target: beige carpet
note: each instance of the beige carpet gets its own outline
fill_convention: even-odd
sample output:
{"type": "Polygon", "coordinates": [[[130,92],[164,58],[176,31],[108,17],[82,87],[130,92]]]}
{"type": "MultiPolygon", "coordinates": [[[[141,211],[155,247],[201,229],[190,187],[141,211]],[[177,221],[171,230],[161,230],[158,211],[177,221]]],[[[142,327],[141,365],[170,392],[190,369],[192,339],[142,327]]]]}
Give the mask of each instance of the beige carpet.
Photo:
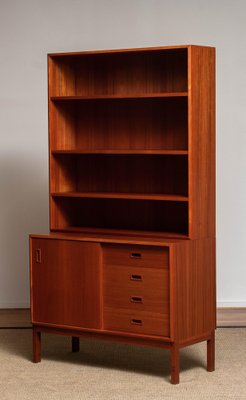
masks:
{"type": "Polygon", "coordinates": [[[77,400],[81,399],[92,400],[121,400],[125,399],[134,400],[188,399],[193,400],[213,399],[230,400],[235,399],[246,400],[246,328],[228,329],[217,329],[216,338],[217,346],[216,365],[216,371],[212,373],[206,372],[205,367],[206,352],[205,343],[195,345],[181,351],[181,384],[174,386],[169,383],[169,352],[154,348],[138,347],[85,340],[81,340],[81,353],[70,353],[70,339],[62,336],[43,335],[43,358],[41,363],[35,365],[31,361],[31,329],[0,329],[0,400],[61,400],[66,399],[77,400]]]}

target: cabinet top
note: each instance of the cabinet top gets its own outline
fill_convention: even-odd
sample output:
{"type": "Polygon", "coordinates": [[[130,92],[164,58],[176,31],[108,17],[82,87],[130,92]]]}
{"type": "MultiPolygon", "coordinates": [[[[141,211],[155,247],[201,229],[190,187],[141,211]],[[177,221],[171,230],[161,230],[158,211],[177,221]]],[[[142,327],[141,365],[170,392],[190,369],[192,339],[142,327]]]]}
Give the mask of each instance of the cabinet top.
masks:
{"type": "Polygon", "coordinates": [[[53,239],[78,241],[87,242],[107,243],[122,244],[132,244],[152,246],[159,246],[163,247],[170,246],[177,243],[186,242],[190,239],[170,238],[164,236],[156,237],[150,236],[124,235],[115,235],[111,234],[105,235],[106,234],[80,233],[75,233],[55,232],[51,232],[48,234],[33,234],[29,235],[29,239],[53,239]]]}
{"type": "Polygon", "coordinates": [[[93,54],[97,55],[104,54],[125,53],[143,52],[154,51],[172,50],[187,49],[192,47],[207,48],[215,48],[211,46],[206,46],[194,45],[188,44],[190,45],[184,45],[166,46],[152,47],[140,48],[136,48],[114,49],[110,49],[108,50],[104,49],[98,50],[94,50],[75,52],[66,52],[52,53],[48,53],[49,58],[50,57],[65,56],[72,56],[89,55],[93,55],[93,54]]]}

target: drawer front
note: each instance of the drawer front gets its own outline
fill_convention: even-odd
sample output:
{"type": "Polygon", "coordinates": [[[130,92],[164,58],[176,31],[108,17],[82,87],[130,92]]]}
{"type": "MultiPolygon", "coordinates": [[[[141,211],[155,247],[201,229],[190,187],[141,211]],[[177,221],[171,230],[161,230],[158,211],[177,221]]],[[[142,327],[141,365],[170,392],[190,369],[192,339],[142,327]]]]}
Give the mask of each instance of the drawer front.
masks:
{"type": "Polygon", "coordinates": [[[169,337],[169,319],[167,315],[149,312],[144,311],[140,312],[124,309],[116,309],[108,307],[105,307],[104,320],[104,329],[126,332],[148,335],[160,336],[169,337]]]}
{"type": "Polygon", "coordinates": [[[154,247],[150,246],[110,245],[103,245],[103,311],[104,329],[111,330],[149,335],[169,337],[170,333],[170,322],[169,275],[169,252],[168,248],[154,247]]]}
{"type": "Polygon", "coordinates": [[[108,265],[127,266],[142,267],[161,268],[166,268],[169,264],[169,252],[168,247],[141,246],[136,245],[103,245],[103,256],[104,264],[108,265]]]}
{"type": "Polygon", "coordinates": [[[143,311],[169,315],[169,268],[161,269],[120,266],[106,265],[104,267],[104,307],[131,309],[133,311],[143,311]]]}

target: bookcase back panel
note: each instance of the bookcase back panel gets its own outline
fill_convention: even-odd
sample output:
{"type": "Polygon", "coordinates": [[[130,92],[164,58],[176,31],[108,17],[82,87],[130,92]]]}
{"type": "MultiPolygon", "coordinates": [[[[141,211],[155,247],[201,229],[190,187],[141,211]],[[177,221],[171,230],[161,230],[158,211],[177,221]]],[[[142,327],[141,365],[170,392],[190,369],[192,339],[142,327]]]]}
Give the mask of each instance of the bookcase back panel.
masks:
{"type": "Polygon", "coordinates": [[[73,231],[73,229],[89,227],[94,228],[147,231],[180,233],[185,235],[188,231],[188,206],[186,202],[153,201],[137,200],[94,199],[66,198],[54,198],[51,203],[52,211],[51,229],[63,229],[73,231]]]}
{"type": "Polygon", "coordinates": [[[57,154],[52,157],[51,161],[53,178],[51,189],[52,192],[74,191],[83,192],[113,192],[136,193],[149,193],[172,194],[188,196],[188,157],[185,155],[146,155],[79,155],[57,154]]]}
{"type": "Polygon", "coordinates": [[[173,49],[168,51],[130,52],[105,54],[88,54],[74,55],[59,57],[54,56],[50,58],[51,67],[50,72],[51,79],[50,92],[50,96],[68,96],[83,95],[87,96],[100,95],[110,95],[114,94],[123,95],[138,94],[136,93],[176,92],[187,91],[187,49],[173,49]]]}
{"type": "Polygon", "coordinates": [[[188,150],[188,125],[187,98],[183,98],[153,99],[127,99],[83,101],[58,102],[52,105],[52,118],[50,119],[51,149],[55,150],[66,149],[127,149],[167,149],[188,150]]]}

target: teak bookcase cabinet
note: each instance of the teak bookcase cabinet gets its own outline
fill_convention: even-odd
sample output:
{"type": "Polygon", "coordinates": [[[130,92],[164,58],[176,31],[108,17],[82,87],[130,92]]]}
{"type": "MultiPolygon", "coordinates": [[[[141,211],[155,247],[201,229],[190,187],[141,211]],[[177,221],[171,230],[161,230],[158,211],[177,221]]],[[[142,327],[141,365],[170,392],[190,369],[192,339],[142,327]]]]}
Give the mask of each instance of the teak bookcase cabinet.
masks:
{"type": "Polygon", "coordinates": [[[161,347],[171,351],[171,383],[179,383],[179,348],[207,340],[207,370],[214,371],[215,291],[215,48],[188,45],[184,46],[57,54],[48,55],[49,89],[50,228],[50,235],[30,235],[31,293],[31,310],[33,327],[34,363],[41,360],[41,332],[72,335],[72,351],[79,351],[79,336],[161,347]]]}

